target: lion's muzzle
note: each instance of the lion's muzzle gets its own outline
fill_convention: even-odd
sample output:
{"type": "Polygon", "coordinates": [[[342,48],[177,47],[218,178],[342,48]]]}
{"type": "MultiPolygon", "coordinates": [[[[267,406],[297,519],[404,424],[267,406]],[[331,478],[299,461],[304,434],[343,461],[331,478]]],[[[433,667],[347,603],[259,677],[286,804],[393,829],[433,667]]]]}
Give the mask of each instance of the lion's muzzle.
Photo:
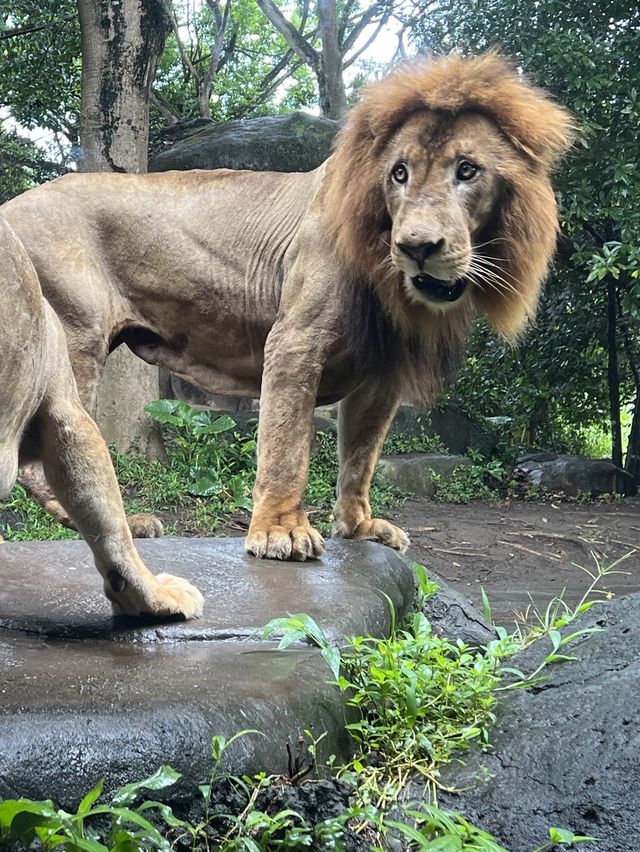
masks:
{"type": "Polygon", "coordinates": [[[424,296],[434,301],[451,303],[457,301],[463,294],[467,287],[467,281],[463,279],[459,279],[452,282],[448,281],[444,281],[427,274],[421,274],[411,278],[412,283],[420,292],[424,296]]]}

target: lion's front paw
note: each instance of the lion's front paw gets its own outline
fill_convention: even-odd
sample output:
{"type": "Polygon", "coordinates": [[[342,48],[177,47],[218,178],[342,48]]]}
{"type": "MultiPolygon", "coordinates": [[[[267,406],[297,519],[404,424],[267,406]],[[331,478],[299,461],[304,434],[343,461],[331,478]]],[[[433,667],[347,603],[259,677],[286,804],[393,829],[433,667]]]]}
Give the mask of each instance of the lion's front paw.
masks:
{"type": "Polygon", "coordinates": [[[152,514],[145,514],[141,513],[127,516],[127,521],[133,538],[151,538],[162,537],[164,533],[164,528],[162,523],[159,518],[152,514]]]}
{"type": "Polygon", "coordinates": [[[301,561],[317,558],[324,553],[324,539],[309,523],[290,527],[275,525],[262,527],[252,524],[247,537],[245,545],[247,551],[260,558],[301,561]]]}
{"type": "Polygon", "coordinates": [[[360,522],[354,530],[349,530],[343,522],[336,522],[333,527],[332,536],[353,539],[375,540],[387,545],[404,553],[410,545],[409,538],[403,530],[383,519],[368,519],[360,522]]]}
{"type": "Polygon", "coordinates": [[[197,588],[184,579],[170,574],[160,574],[156,576],[157,584],[154,597],[154,604],[153,615],[181,615],[186,619],[198,618],[202,615],[204,604],[203,596],[197,588]]]}
{"type": "MultiPolygon", "coordinates": [[[[185,579],[168,574],[160,574],[152,578],[152,584],[147,585],[143,594],[135,593],[127,583],[122,589],[116,590],[112,581],[105,585],[105,591],[111,602],[114,614],[135,617],[153,616],[158,617],[182,616],[186,620],[202,616],[204,601],[200,591],[185,579]]],[[[118,577],[120,584],[123,578],[118,577]]]]}

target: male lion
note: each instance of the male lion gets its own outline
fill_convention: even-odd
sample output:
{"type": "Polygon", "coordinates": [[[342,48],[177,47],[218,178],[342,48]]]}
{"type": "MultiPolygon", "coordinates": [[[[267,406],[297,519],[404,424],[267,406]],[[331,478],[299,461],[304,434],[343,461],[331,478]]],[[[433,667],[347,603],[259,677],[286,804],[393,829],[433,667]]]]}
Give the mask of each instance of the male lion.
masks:
{"type": "Polygon", "coordinates": [[[458,56],[407,66],[368,86],[339,136],[332,157],[320,168],[308,174],[200,171],[137,175],[68,175],[14,199],[2,209],[23,240],[41,278],[43,290],[64,325],[81,399],[90,412],[107,352],[124,342],[142,358],[214,393],[260,397],[257,475],[247,549],[259,557],[302,560],[321,555],[324,542],[303,511],[314,405],[340,399],[339,430],[340,469],[333,533],[340,537],[375,539],[402,550],[409,544],[405,533],[386,521],[372,518],[367,493],[385,435],[402,398],[432,400],[458,359],[475,307],[483,311],[500,334],[513,339],[534,313],[539,289],[555,245],[558,218],[548,172],[568,143],[572,124],[567,113],[540,91],[528,85],[504,60],[492,54],[467,60],[458,56]]]}
{"type": "Polygon", "coordinates": [[[134,547],[107,448],[97,428],[80,403],[67,352],[64,331],[56,315],[42,296],[36,273],[24,249],[7,223],[0,216],[0,291],[3,309],[2,356],[0,363],[0,499],[6,498],[15,483],[19,456],[22,462],[37,454],[41,457],[48,480],[92,550],[97,567],[104,580],[104,589],[116,613],[137,614],[199,616],[202,610],[202,595],[185,580],[169,575],[153,575],[142,562],[134,547]]]}

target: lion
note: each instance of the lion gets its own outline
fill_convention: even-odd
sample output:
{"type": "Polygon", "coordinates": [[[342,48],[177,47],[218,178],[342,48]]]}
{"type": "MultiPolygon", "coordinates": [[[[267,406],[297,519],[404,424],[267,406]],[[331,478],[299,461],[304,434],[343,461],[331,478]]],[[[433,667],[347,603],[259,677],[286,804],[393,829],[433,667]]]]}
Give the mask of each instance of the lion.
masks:
{"type": "Polygon", "coordinates": [[[96,426],[81,404],[68,355],[64,332],[59,319],[43,297],[34,266],[10,226],[0,216],[0,290],[3,306],[3,357],[0,363],[0,499],[4,499],[14,486],[18,471],[18,464],[36,456],[42,459],[47,478],[56,495],[93,551],[96,565],[104,581],[104,590],[115,612],[135,616],[143,615],[196,617],[201,614],[203,601],[200,592],[185,580],[168,574],[153,575],[143,563],[134,546],[107,448],[96,426]]]}
{"type": "Polygon", "coordinates": [[[143,359],[213,393],[260,398],[257,473],[246,550],[259,557],[302,560],[321,556],[325,543],[304,512],[314,406],[339,401],[339,473],[332,535],[352,539],[374,539],[404,552],[409,543],[406,533],[388,521],[372,517],[368,494],[382,443],[402,400],[433,401],[460,358],[473,315],[480,310],[501,336],[513,341],[534,315],[541,285],[554,250],[558,225],[550,172],[572,137],[571,116],[542,91],[528,84],[503,58],[492,54],[471,58],[455,56],[404,66],[366,87],[359,103],[352,109],[327,162],[311,173],[279,173],[221,170],[131,174],[71,174],[34,189],[7,203],[2,210],[22,239],[37,270],[45,294],[65,328],[70,358],[83,404],[90,412],[108,351],[124,343],[143,359]]]}

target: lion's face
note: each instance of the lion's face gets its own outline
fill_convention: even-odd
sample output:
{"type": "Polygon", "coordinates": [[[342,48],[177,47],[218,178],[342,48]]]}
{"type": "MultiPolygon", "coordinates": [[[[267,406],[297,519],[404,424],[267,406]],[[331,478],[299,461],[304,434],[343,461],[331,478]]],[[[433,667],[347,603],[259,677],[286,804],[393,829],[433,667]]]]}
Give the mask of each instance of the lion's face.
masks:
{"type": "Polygon", "coordinates": [[[499,274],[490,258],[482,253],[483,244],[491,237],[490,228],[503,187],[501,176],[508,161],[513,158],[511,147],[490,121],[480,115],[468,113],[453,119],[436,112],[421,112],[408,119],[387,145],[384,158],[384,196],[391,219],[390,255],[393,265],[403,273],[405,292],[412,301],[426,303],[439,309],[446,309],[467,299],[474,287],[485,288],[499,274]]]}

